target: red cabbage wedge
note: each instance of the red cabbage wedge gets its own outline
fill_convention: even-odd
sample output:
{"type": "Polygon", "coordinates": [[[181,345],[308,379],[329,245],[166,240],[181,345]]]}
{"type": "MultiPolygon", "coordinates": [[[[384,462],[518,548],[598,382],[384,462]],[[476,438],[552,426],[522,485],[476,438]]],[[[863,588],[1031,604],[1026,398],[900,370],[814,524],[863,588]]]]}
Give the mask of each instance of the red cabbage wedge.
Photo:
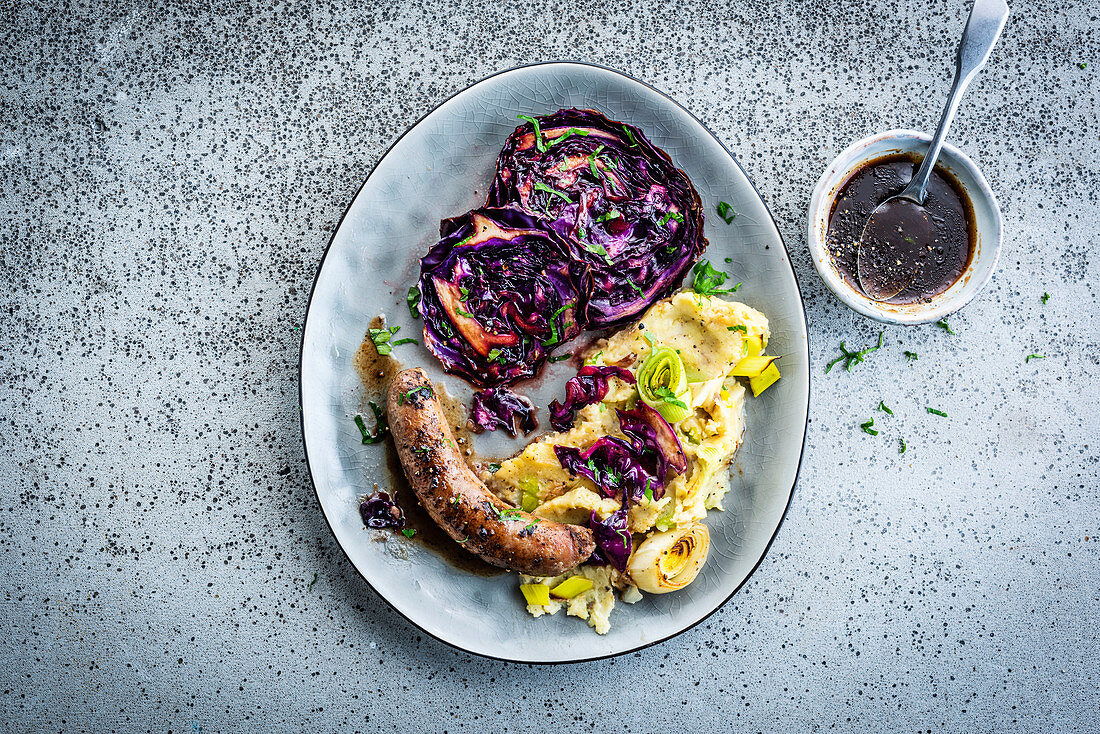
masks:
{"type": "Polygon", "coordinates": [[[535,376],[554,348],[577,335],[586,325],[591,279],[588,266],[571,251],[573,245],[545,225],[541,220],[515,207],[482,208],[441,223],[441,239],[421,261],[420,288],[425,344],[447,370],[483,387],[492,387],[535,376]]]}
{"type": "Polygon", "coordinates": [[[528,121],[509,136],[498,158],[497,173],[488,197],[490,207],[513,203],[548,219],[550,228],[580,244],[579,253],[591,266],[594,286],[588,313],[593,328],[621,324],[639,315],[653,302],[671,293],[708,244],[703,234],[703,214],[699,195],[684,172],[675,167],[667,153],[652,144],[637,127],[610,120],[595,110],[565,109],[540,118],[520,116],[528,121]]]}

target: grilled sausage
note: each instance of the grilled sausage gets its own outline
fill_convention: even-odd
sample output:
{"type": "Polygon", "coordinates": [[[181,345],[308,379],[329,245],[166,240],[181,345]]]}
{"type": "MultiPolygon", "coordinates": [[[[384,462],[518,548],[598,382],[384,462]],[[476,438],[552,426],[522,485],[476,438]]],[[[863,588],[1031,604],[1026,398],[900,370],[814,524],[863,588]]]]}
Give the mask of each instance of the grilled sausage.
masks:
{"type": "Polygon", "coordinates": [[[421,369],[407,369],[395,376],[388,392],[388,421],[404,471],[418,499],[436,523],[465,548],[490,564],[531,575],[555,576],[574,568],[590,556],[595,547],[593,534],[588,528],[544,520],[510,506],[494,495],[467,465],[459,450],[448,422],[430,381],[421,369]]]}

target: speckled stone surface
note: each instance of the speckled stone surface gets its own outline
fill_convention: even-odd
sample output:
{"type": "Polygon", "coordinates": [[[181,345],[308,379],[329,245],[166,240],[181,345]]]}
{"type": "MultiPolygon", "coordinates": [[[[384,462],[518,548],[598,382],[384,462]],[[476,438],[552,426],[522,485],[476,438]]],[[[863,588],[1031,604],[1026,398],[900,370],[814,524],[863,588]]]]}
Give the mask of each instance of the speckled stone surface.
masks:
{"type": "Polygon", "coordinates": [[[805,212],[814,181],[833,156],[853,140],[889,127],[933,128],[966,10],[965,2],[583,2],[283,4],[212,2],[35,4],[0,0],[0,331],[0,716],[13,731],[374,731],[691,730],[719,721],[738,731],[1095,731],[1100,725],[1095,651],[1100,647],[1100,417],[1099,198],[1100,12],[1094,2],[1044,3],[1015,12],[991,61],[970,90],[949,138],[981,165],[1004,210],[1006,239],[995,280],[950,326],[885,329],[885,347],[851,372],[823,373],[839,344],[870,345],[879,328],[842,307],[816,278],[805,248],[805,212]],[[450,94],[493,71],[554,57],[594,61],[624,70],[665,90],[692,110],[736,153],[774,213],[803,283],[814,363],[810,430],[796,498],[771,552],[745,588],[707,622],[667,643],[616,660],[537,669],[473,658],[418,634],[370,591],[335,545],[308,482],[299,432],[296,379],[300,330],[312,278],[329,235],[357,187],[397,134],[450,94]],[[881,435],[862,434],[858,425],[873,416],[881,435]]]}

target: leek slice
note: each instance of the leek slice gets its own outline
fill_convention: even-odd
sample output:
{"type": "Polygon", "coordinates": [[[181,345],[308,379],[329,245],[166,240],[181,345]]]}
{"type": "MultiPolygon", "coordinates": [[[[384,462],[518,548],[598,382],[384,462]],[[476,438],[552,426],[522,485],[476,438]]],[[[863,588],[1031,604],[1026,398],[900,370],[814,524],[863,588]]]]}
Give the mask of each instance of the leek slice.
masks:
{"type": "Polygon", "coordinates": [[[779,356],[762,356],[746,357],[740,360],[734,367],[730,374],[737,377],[744,377],[753,378],[763,373],[779,356]]]}
{"type": "Polygon", "coordinates": [[[518,486],[521,491],[521,509],[526,512],[530,512],[537,508],[540,503],[538,494],[539,490],[539,485],[536,479],[529,477],[525,477],[518,482],[518,486]]]}
{"type": "Polygon", "coordinates": [[[667,347],[654,347],[637,372],[637,385],[642,401],[659,412],[668,423],[675,424],[691,415],[692,411],[688,405],[691,397],[682,360],[675,350],[667,347]]]}
{"type": "Polygon", "coordinates": [[[528,604],[534,606],[541,606],[548,605],[550,601],[549,595],[550,591],[549,587],[545,584],[521,584],[520,589],[528,604]]]}
{"type": "Polygon", "coordinates": [[[694,580],[705,563],[709,550],[709,533],[706,526],[700,523],[695,523],[689,527],[653,534],[640,544],[631,556],[628,566],[628,571],[633,582],[643,591],[658,594],[682,589],[694,580]]]}
{"type": "Polygon", "coordinates": [[[556,597],[564,599],[570,599],[592,588],[594,583],[587,578],[580,576],[573,576],[563,581],[549,591],[550,594],[556,597]]]}
{"type": "Polygon", "coordinates": [[[750,378],[749,383],[755,397],[758,396],[774,383],[780,379],[781,375],[777,366],[773,362],[764,370],[759,375],[750,378]]]}

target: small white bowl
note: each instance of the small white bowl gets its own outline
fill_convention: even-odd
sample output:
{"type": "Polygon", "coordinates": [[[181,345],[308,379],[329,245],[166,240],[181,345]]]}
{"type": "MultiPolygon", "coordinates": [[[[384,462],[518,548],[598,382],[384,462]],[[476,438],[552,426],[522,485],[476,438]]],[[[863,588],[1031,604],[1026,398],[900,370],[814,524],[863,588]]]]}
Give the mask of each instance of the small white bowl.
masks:
{"type": "Polygon", "coordinates": [[[966,305],[986,283],[995,268],[1001,245],[1002,219],[996,199],[980,171],[966,155],[946,142],[936,164],[947,169],[959,183],[972,204],[977,236],[974,255],[968,268],[953,285],[927,302],[910,304],[894,304],[874,301],[847,284],[834,266],[826,244],[828,221],[835,197],[844,184],[855,171],[870,161],[893,154],[914,152],[923,155],[930,142],[930,136],[916,131],[890,130],[858,141],[839,154],[819,179],[810,202],[807,233],[809,249],[819,275],[838,298],[852,309],[870,318],[889,323],[911,325],[936,321],[966,305]]]}

